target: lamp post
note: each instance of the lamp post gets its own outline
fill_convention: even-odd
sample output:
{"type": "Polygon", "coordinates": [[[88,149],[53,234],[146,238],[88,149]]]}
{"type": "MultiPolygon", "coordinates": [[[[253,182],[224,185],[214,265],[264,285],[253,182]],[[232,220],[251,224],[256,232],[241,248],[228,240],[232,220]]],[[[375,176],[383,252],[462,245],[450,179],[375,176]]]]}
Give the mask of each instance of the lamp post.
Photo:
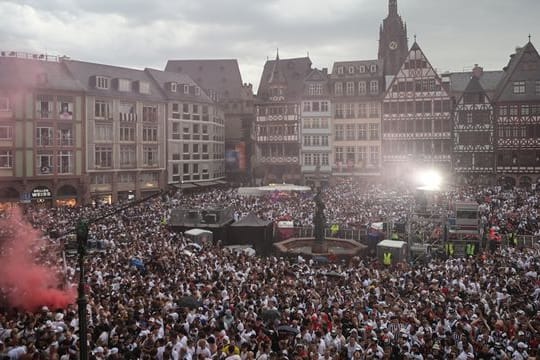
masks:
{"type": "Polygon", "coordinates": [[[79,347],[80,355],[80,360],[88,360],[87,327],[87,300],[85,290],[85,283],[86,285],[84,263],[86,252],[89,228],[87,220],[79,220],[76,227],[76,235],[78,247],[78,259],[79,273],[78,294],[77,305],[78,303],[79,326],[79,339],[80,343],[79,347]]]}

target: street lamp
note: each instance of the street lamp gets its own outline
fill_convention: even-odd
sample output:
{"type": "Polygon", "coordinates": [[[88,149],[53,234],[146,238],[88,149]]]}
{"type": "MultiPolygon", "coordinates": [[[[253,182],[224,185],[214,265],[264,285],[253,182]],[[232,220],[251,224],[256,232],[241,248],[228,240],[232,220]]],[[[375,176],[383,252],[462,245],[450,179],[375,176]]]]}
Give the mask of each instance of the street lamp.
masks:
{"type": "Polygon", "coordinates": [[[79,272],[78,295],[77,303],[78,305],[79,325],[80,347],[80,360],[87,360],[88,356],[87,329],[87,321],[86,317],[87,307],[87,300],[85,290],[86,280],[85,282],[84,259],[85,259],[89,228],[87,220],[80,219],[76,226],[76,236],[78,247],[78,260],[79,272]]]}
{"type": "Polygon", "coordinates": [[[79,348],[79,360],[88,360],[87,324],[87,300],[85,288],[86,288],[85,269],[84,264],[87,251],[87,244],[88,240],[89,226],[109,217],[125,210],[131,208],[157,197],[161,197],[163,201],[168,201],[170,192],[172,194],[172,190],[167,191],[163,190],[156,193],[117,209],[106,214],[90,220],[84,219],[79,219],[75,228],[62,235],[64,236],[70,233],[75,233],[78,247],[78,263],[79,271],[78,294],[77,300],[79,321],[79,339],[80,343],[79,348]]]}

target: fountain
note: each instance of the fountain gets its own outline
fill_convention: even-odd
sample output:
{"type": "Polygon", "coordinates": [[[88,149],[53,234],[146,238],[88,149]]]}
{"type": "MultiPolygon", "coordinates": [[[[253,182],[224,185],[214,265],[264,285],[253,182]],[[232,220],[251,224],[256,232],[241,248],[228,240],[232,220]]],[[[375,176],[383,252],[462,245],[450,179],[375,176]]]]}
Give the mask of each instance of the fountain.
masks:
{"type": "Polygon", "coordinates": [[[322,196],[322,192],[320,172],[320,168],[317,164],[315,181],[316,194],[314,198],[315,208],[313,222],[314,226],[313,233],[313,237],[294,237],[273,244],[280,253],[287,255],[304,255],[316,257],[348,257],[360,255],[367,247],[353,240],[330,237],[325,237],[325,232],[326,218],[324,213],[325,207],[322,196]]]}

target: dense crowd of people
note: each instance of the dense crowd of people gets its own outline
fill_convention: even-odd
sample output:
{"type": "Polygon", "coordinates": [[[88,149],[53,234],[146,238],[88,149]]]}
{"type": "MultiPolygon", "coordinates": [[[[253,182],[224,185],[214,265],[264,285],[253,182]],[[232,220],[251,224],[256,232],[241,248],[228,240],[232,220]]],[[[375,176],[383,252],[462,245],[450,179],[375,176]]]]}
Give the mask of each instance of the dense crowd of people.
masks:
{"type": "MultiPolygon", "coordinates": [[[[189,240],[167,228],[166,218],[171,209],[180,205],[186,208],[227,204],[234,207],[237,219],[252,211],[262,218],[275,220],[286,214],[310,226],[313,214],[313,204],[308,194],[260,197],[242,197],[233,189],[217,189],[193,194],[178,194],[166,201],[156,198],[108,217],[90,227],[90,238],[105,243],[104,249],[87,257],[88,339],[92,359],[225,360],[382,359],[526,359],[539,356],[540,336],[540,248],[505,248],[467,258],[432,259],[428,264],[383,266],[374,259],[355,258],[322,264],[309,259],[249,256],[242,252],[233,252],[216,244],[208,244],[201,249],[187,246],[189,240]]],[[[3,288],[0,292],[0,359],[78,359],[80,330],[76,304],[59,309],[44,304],[34,311],[25,311],[10,306],[3,288]]],[[[324,190],[327,222],[351,227],[389,219],[400,221],[409,217],[414,194],[398,188],[391,191],[380,186],[368,186],[345,181],[324,190]]],[[[450,213],[452,200],[475,200],[480,203],[482,225],[523,234],[540,234],[536,216],[538,204],[535,194],[522,190],[504,191],[498,188],[463,188],[438,195],[432,205],[450,213]]],[[[80,217],[92,219],[114,210],[115,206],[102,205],[76,208],[28,209],[26,219],[46,234],[62,234],[71,229],[80,217]]],[[[33,249],[36,260],[61,270],[64,286],[76,287],[77,275],[76,257],[61,257],[62,240],[51,236],[40,239],[43,245],[33,249]]],[[[0,259],[10,252],[4,238],[0,259]]]]}

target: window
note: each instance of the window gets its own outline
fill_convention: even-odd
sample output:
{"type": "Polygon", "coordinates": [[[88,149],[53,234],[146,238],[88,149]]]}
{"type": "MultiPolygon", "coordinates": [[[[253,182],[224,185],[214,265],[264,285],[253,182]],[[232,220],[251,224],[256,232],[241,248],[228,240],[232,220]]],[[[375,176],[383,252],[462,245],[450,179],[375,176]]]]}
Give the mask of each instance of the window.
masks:
{"type": "Polygon", "coordinates": [[[347,96],[351,96],[354,95],[354,82],[347,82],[346,85],[346,94],[347,96]]]}
{"type": "Polygon", "coordinates": [[[1,150],[0,148],[0,169],[14,168],[13,167],[13,155],[11,150],[1,150]]]}
{"type": "Polygon", "coordinates": [[[58,144],[61,146],[72,146],[73,144],[72,127],[70,126],[68,127],[62,127],[58,128],[57,132],[58,134],[58,144]]]}
{"type": "Polygon", "coordinates": [[[370,103],[370,109],[369,117],[371,118],[378,117],[379,115],[379,108],[378,103],[370,103]]]}
{"type": "Polygon", "coordinates": [[[0,127],[0,140],[12,140],[13,134],[13,127],[11,126],[3,125],[1,126],[0,127]]]}
{"type": "Polygon", "coordinates": [[[312,158],[312,154],[310,153],[305,153],[304,156],[304,165],[305,165],[309,166],[313,164],[312,158]]]}
{"type": "Polygon", "coordinates": [[[95,103],[95,108],[94,117],[96,118],[111,119],[112,121],[112,117],[110,114],[110,103],[105,101],[100,100],[96,100],[95,103]]]}
{"type": "Polygon", "coordinates": [[[355,163],[355,148],[354,146],[350,146],[345,149],[347,149],[346,156],[347,165],[351,165],[355,163]]]}
{"type": "Polygon", "coordinates": [[[351,103],[347,104],[345,104],[345,118],[349,118],[347,119],[353,118],[355,117],[355,113],[354,108],[355,108],[355,104],[351,103]]]}
{"type": "Polygon", "coordinates": [[[112,167],[112,147],[108,146],[96,146],[95,149],[95,166],[99,168],[108,168],[112,167]]]}
{"type": "Polygon", "coordinates": [[[369,124],[370,141],[371,140],[379,140],[379,124],[369,124]]]}
{"type": "Polygon", "coordinates": [[[343,94],[343,83],[339,82],[335,83],[335,95],[338,96],[344,95],[343,94]]]}
{"type": "Polygon", "coordinates": [[[149,146],[144,146],[143,149],[143,164],[146,166],[156,166],[158,165],[157,152],[157,147],[149,146]]]}
{"type": "Polygon", "coordinates": [[[120,149],[120,166],[123,167],[132,167],[136,166],[136,150],[134,146],[121,146],[120,149]]]}
{"type": "Polygon", "coordinates": [[[203,105],[202,108],[202,120],[205,121],[209,121],[209,109],[207,105],[203,105]]]}
{"type": "Polygon", "coordinates": [[[348,70],[349,74],[354,74],[354,69],[355,71],[354,65],[353,67],[352,65],[348,67],[348,70]]]}
{"type": "Polygon", "coordinates": [[[112,142],[113,138],[113,129],[112,125],[102,124],[96,124],[95,127],[94,141],[101,141],[112,142]]]}
{"type": "Polygon", "coordinates": [[[73,113],[74,109],[74,103],[72,98],[59,98],[57,104],[58,109],[59,113],[59,119],[62,120],[71,120],[72,118],[73,113]]]}
{"type": "Polygon", "coordinates": [[[337,69],[337,73],[341,75],[344,74],[344,68],[343,66],[339,66],[337,69]]]}
{"type": "Polygon", "coordinates": [[[329,103],[327,101],[323,101],[320,103],[321,107],[321,112],[328,112],[329,108],[329,103]]]}
{"type": "Polygon", "coordinates": [[[196,96],[200,96],[201,92],[201,89],[199,87],[195,87],[195,94],[196,96]]]}
{"type": "Polygon", "coordinates": [[[365,95],[367,91],[366,81],[362,81],[358,83],[358,91],[359,95],[365,95]]]}
{"type": "Polygon", "coordinates": [[[360,103],[358,107],[358,117],[361,118],[366,118],[367,116],[367,104],[365,103],[360,103]]]}
{"type": "Polygon", "coordinates": [[[380,165],[379,164],[379,147],[377,146],[371,146],[370,149],[370,164],[376,166],[380,165]]]}
{"type": "Polygon", "coordinates": [[[321,165],[324,166],[329,166],[329,155],[328,153],[324,153],[322,154],[321,155],[321,165]]]}
{"type": "Polygon", "coordinates": [[[344,117],[344,104],[336,104],[335,115],[335,117],[339,119],[343,119],[344,117]]]}
{"type": "Polygon", "coordinates": [[[109,89],[109,78],[101,76],[96,76],[96,88],[101,89],[105,89],[103,90],[109,89]]]}
{"type": "Polygon", "coordinates": [[[517,116],[518,114],[518,106],[516,105],[511,105],[510,108],[510,116],[517,116]]]}
{"type": "Polygon", "coordinates": [[[321,145],[324,146],[328,146],[329,144],[328,140],[328,136],[321,136],[321,145]]]}
{"type": "Polygon", "coordinates": [[[170,84],[170,91],[173,92],[177,92],[177,84],[178,83],[172,82],[170,84]]]}
{"type": "Polygon", "coordinates": [[[374,80],[370,81],[370,93],[373,94],[378,94],[379,92],[379,82],[377,80],[374,80]]]}
{"type": "Polygon", "coordinates": [[[124,102],[120,102],[119,107],[119,115],[120,121],[127,122],[134,122],[137,120],[136,111],[136,106],[134,103],[124,102]]]}
{"type": "Polygon", "coordinates": [[[189,90],[190,86],[187,84],[186,84],[183,86],[184,94],[189,94],[189,90]]]}
{"type": "Polygon", "coordinates": [[[118,91],[125,92],[126,92],[130,91],[131,87],[131,83],[130,80],[126,79],[118,79],[118,91]]]}
{"type": "Polygon", "coordinates": [[[338,141],[343,141],[344,139],[344,130],[343,125],[335,125],[335,140],[338,141]]]}
{"type": "Polygon", "coordinates": [[[126,172],[122,172],[118,174],[118,182],[121,183],[128,184],[133,183],[135,182],[135,178],[134,174],[126,172]]]}
{"type": "Polygon", "coordinates": [[[358,149],[357,158],[357,163],[364,163],[367,157],[366,152],[366,146],[360,146],[356,149],[358,149]]]}
{"type": "Polygon", "coordinates": [[[305,103],[304,101],[303,107],[303,111],[306,112],[311,112],[311,103],[310,101],[306,101],[305,103]]]}
{"type": "Polygon", "coordinates": [[[37,156],[37,168],[38,174],[46,175],[48,174],[52,174],[54,169],[53,168],[53,156],[52,152],[39,152],[37,156]]]}
{"type": "Polygon", "coordinates": [[[124,126],[120,127],[120,141],[135,141],[135,127],[129,127],[124,126]]]}
{"type": "Polygon", "coordinates": [[[39,146],[52,146],[54,141],[53,136],[53,128],[51,127],[37,127],[36,130],[36,144],[39,146]]]}
{"type": "Polygon", "coordinates": [[[189,120],[191,118],[190,115],[190,109],[189,104],[183,104],[183,114],[182,119],[189,120]]]}
{"type": "Polygon", "coordinates": [[[157,106],[143,106],[143,122],[148,122],[157,123],[158,119],[158,111],[157,106]]]}
{"type": "Polygon", "coordinates": [[[358,140],[367,140],[367,124],[358,124],[358,132],[357,137],[358,135],[358,140]]]}
{"type": "Polygon", "coordinates": [[[318,95],[322,95],[323,89],[323,88],[322,84],[310,84],[308,88],[308,95],[313,96],[318,95]]]}
{"type": "Polygon", "coordinates": [[[524,94],[526,91],[526,86],[525,81],[515,81],[513,84],[513,93],[516,94],[524,94]]]}
{"type": "Polygon", "coordinates": [[[112,182],[112,175],[110,174],[93,174],[91,178],[91,183],[95,185],[100,185],[111,184],[112,182]]]}
{"type": "Polygon", "coordinates": [[[53,106],[53,98],[49,96],[38,96],[36,105],[37,115],[38,118],[45,119],[52,118],[53,106]]]}
{"type": "Polygon", "coordinates": [[[320,136],[313,136],[312,139],[312,146],[320,146],[320,136]]]}
{"type": "Polygon", "coordinates": [[[61,174],[69,174],[73,173],[73,153],[70,151],[60,151],[58,155],[58,173],[61,174]]]}
{"type": "Polygon", "coordinates": [[[499,114],[502,116],[507,116],[508,114],[508,106],[504,105],[499,107],[499,114]]]}
{"type": "Polygon", "coordinates": [[[320,103],[318,101],[314,101],[313,103],[312,101],[312,108],[313,112],[319,112],[320,110],[320,103]]]}
{"type": "Polygon", "coordinates": [[[143,81],[139,81],[139,93],[144,94],[149,94],[150,92],[150,86],[149,82],[143,81]]]}
{"type": "Polygon", "coordinates": [[[361,73],[365,73],[366,72],[366,68],[365,65],[361,65],[359,68],[359,72],[361,73]]]}
{"type": "Polygon", "coordinates": [[[343,157],[343,147],[336,147],[335,150],[335,163],[342,163],[344,158],[343,157]]]}
{"type": "Polygon", "coordinates": [[[355,140],[355,125],[353,124],[346,124],[346,130],[345,132],[346,140],[351,141],[355,140]]]}
{"type": "Polygon", "coordinates": [[[172,109],[171,114],[172,112],[172,118],[175,119],[180,119],[181,117],[180,118],[179,104],[177,103],[173,103],[172,105],[172,109]]]}
{"type": "Polygon", "coordinates": [[[10,102],[8,97],[4,96],[0,96],[0,112],[10,111],[10,102]]]}
{"type": "Polygon", "coordinates": [[[373,74],[374,73],[377,71],[377,65],[373,64],[370,66],[370,70],[373,74]]]}
{"type": "Polygon", "coordinates": [[[325,118],[324,118],[320,120],[320,128],[323,129],[328,129],[329,127],[329,120],[325,118]]]}
{"type": "Polygon", "coordinates": [[[304,136],[304,138],[303,145],[306,146],[311,146],[311,136],[304,136]]]}
{"type": "Polygon", "coordinates": [[[199,105],[195,104],[193,104],[192,107],[192,120],[200,120],[199,107],[199,105]]]}
{"type": "Polygon", "coordinates": [[[154,142],[158,141],[157,140],[158,129],[154,127],[143,127],[143,141],[154,142]]]}

